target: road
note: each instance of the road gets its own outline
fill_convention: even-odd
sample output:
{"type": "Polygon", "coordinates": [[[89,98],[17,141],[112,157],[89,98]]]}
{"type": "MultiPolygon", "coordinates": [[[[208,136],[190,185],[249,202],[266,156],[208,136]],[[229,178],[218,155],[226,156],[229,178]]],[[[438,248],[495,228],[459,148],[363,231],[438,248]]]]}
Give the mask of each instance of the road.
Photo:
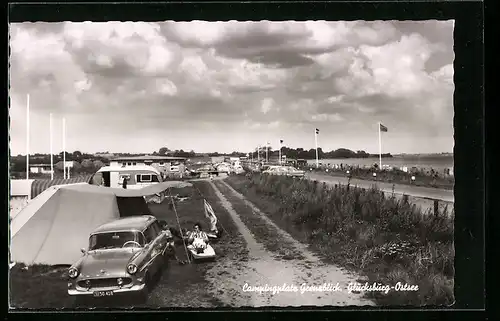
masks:
{"type": "MultiPolygon", "coordinates": [[[[447,190],[435,188],[398,184],[394,184],[394,194],[405,194],[413,197],[435,199],[441,200],[447,202],[454,203],[454,197],[453,190],[447,190]]],[[[357,186],[363,188],[371,188],[374,184],[381,190],[387,193],[393,193],[393,184],[386,182],[368,181],[353,178],[350,182],[351,186],[357,186]]],[[[348,184],[348,177],[339,177],[313,172],[306,174],[309,179],[315,180],[321,182],[325,182],[328,184],[348,184]]]]}

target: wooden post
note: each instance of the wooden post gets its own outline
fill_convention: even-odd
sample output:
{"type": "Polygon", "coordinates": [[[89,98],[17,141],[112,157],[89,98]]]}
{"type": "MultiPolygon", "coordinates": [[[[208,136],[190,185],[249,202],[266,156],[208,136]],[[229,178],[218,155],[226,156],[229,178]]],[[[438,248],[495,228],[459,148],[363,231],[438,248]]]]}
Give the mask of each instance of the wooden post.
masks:
{"type": "Polygon", "coordinates": [[[436,218],[439,214],[439,202],[436,198],[436,200],[434,200],[434,215],[436,218]]]}

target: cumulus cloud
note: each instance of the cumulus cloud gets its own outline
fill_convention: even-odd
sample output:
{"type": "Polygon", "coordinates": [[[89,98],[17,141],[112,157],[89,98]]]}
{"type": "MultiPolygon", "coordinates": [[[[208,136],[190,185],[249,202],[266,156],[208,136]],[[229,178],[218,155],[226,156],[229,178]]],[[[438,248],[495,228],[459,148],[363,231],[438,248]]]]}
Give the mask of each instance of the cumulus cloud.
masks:
{"type": "MultiPolygon", "coordinates": [[[[139,22],[75,23],[23,23],[10,25],[10,127],[12,152],[16,154],[25,151],[25,108],[26,94],[31,94],[32,132],[47,132],[47,113],[64,116],[71,125],[73,148],[88,151],[109,150],[137,152],[150,152],[162,146],[168,135],[182,149],[231,151],[237,149],[251,150],[254,145],[271,140],[285,139],[292,146],[310,148],[313,128],[321,128],[323,148],[359,148],[375,152],[373,125],[382,120],[390,130],[383,145],[391,152],[432,152],[451,151],[453,144],[453,21],[428,21],[422,22],[376,21],[330,22],[324,21],[286,22],[202,22],[167,22],[152,23],[139,22]],[[146,142],[136,146],[126,143],[139,134],[146,142]],[[401,137],[408,137],[421,143],[401,143],[401,137]],[[429,139],[440,144],[428,144],[429,139]]],[[[48,143],[45,135],[36,135],[32,140],[34,148],[47,153],[48,143]]]]}

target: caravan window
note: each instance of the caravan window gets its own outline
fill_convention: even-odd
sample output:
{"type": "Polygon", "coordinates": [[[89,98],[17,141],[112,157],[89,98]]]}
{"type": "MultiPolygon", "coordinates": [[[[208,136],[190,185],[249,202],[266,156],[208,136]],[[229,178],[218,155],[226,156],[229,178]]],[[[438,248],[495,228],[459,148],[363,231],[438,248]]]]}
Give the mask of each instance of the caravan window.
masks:
{"type": "Polygon", "coordinates": [[[137,175],[137,182],[151,182],[152,180],[152,175],[150,174],[139,174],[141,175],[137,175]]]}
{"type": "Polygon", "coordinates": [[[153,175],[152,178],[152,182],[160,183],[159,182],[159,177],[157,175],[153,175]]]}

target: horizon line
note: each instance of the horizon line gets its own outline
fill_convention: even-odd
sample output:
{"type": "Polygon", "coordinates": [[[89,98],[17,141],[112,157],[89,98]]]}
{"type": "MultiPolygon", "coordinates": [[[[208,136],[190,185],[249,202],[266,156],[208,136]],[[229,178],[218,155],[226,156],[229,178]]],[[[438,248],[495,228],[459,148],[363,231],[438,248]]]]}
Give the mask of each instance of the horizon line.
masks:
{"type": "MultiPolygon", "coordinates": [[[[157,156],[159,155],[157,151],[152,152],[85,152],[77,150],[72,152],[66,151],[68,154],[72,154],[77,151],[81,152],[83,154],[93,155],[106,154],[127,154],[136,155],[157,156]],[[156,155],[152,155],[156,152],[156,155]]],[[[397,155],[432,155],[453,154],[453,152],[414,152],[410,153],[406,152],[395,153],[387,152],[383,152],[382,155],[386,154],[397,155]]],[[[199,152],[193,151],[197,156],[200,154],[212,154],[216,153],[222,155],[227,155],[235,153],[243,154],[252,153],[250,152],[235,151],[229,152],[220,152],[216,151],[206,152],[199,152]]],[[[37,152],[33,153],[28,154],[30,155],[50,155],[50,153],[44,153],[37,152]]],[[[20,153],[16,155],[10,153],[10,157],[26,156],[26,153],[20,153]]],[[[379,155],[379,152],[373,153],[361,150],[367,154],[374,155],[379,155]]],[[[165,154],[161,154],[160,156],[168,156],[168,154],[175,153],[175,150],[169,152],[165,154]]],[[[338,149],[334,150],[328,151],[323,151],[323,153],[329,153],[337,151],[338,149]]],[[[313,148],[309,149],[304,149],[304,153],[315,149],[313,148]]],[[[62,149],[60,152],[53,153],[53,155],[58,155],[62,153],[62,149]]],[[[338,148],[349,150],[357,153],[357,150],[352,150],[345,148],[338,148]]],[[[183,150],[184,153],[190,153],[190,150],[183,150]]],[[[275,149],[270,152],[275,152],[279,151],[279,149],[275,149]]],[[[261,152],[265,152],[265,148],[261,148],[261,152]]],[[[291,148],[289,149],[297,150],[297,148],[291,148]]],[[[178,153],[181,150],[177,150],[178,153]]],[[[255,153],[257,152],[253,151],[255,153]]]]}

